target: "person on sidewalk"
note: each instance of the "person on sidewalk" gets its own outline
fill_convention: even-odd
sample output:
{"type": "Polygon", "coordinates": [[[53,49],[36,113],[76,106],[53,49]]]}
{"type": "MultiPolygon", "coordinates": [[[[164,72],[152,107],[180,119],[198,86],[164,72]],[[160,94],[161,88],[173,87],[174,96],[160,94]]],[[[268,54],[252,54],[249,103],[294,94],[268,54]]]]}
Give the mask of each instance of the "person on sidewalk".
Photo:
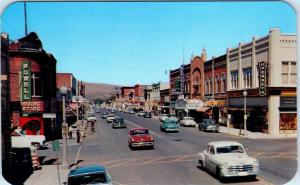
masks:
{"type": "Polygon", "coordinates": [[[72,130],[70,128],[68,133],[69,139],[72,139],[72,130]]]}
{"type": "Polygon", "coordinates": [[[77,143],[80,143],[80,132],[78,128],[76,132],[77,138],[77,143]]]}

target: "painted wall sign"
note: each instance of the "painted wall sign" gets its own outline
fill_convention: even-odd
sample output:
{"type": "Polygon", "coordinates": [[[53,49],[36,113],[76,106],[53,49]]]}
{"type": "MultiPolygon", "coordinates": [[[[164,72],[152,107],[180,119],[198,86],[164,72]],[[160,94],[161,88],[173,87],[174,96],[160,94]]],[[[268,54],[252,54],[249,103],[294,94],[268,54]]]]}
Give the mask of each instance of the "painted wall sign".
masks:
{"type": "Polygon", "coordinates": [[[265,96],[266,94],[266,82],[267,78],[266,77],[267,63],[264,61],[262,61],[258,63],[258,71],[259,75],[258,73],[259,81],[259,90],[258,92],[259,96],[265,96]]]}
{"type": "Polygon", "coordinates": [[[30,113],[35,112],[43,112],[44,110],[44,102],[40,101],[23,101],[25,102],[21,102],[22,112],[26,112],[30,113]]]}
{"type": "Polygon", "coordinates": [[[31,67],[30,62],[26,61],[22,63],[21,68],[21,81],[22,89],[21,100],[23,101],[25,100],[30,101],[31,99],[31,67]]]}

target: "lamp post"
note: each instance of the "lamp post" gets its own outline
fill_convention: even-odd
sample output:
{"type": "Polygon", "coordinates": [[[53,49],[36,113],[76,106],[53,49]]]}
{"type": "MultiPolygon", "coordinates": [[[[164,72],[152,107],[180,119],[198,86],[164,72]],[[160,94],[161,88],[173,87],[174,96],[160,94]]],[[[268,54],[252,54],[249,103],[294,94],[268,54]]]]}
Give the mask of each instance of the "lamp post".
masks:
{"type": "Polygon", "coordinates": [[[61,166],[66,169],[69,169],[69,163],[67,159],[67,125],[66,121],[65,106],[65,96],[66,96],[68,91],[67,87],[63,86],[60,88],[60,92],[62,96],[62,105],[63,119],[62,128],[63,144],[63,149],[62,158],[62,162],[61,166]]]}
{"type": "Polygon", "coordinates": [[[245,90],[243,91],[244,101],[244,136],[246,134],[247,126],[247,109],[246,111],[247,107],[246,102],[247,95],[247,91],[245,90]]]}

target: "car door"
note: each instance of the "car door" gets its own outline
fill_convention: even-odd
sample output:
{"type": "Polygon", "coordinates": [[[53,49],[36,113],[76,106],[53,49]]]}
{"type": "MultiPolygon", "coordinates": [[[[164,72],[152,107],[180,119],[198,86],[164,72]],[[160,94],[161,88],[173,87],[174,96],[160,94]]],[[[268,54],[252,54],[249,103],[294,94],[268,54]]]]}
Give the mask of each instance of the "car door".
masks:
{"type": "Polygon", "coordinates": [[[215,167],[214,163],[213,160],[214,162],[215,153],[214,148],[213,146],[209,146],[207,149],[206,156],[205,155],[207,168],[211,171],[214,171],[215,167]]]}

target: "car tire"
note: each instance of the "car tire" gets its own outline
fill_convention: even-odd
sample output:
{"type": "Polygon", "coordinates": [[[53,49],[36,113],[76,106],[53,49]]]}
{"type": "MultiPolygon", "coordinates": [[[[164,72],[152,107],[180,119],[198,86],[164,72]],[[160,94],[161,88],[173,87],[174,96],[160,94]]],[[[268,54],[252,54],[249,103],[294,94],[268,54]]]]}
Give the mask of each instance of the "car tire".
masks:
{"type": "Polygon", "coordinates": [[[217,179],[221,182],[223,182],[224,181],[224,177],[222,176],[221,175],[220,169],[221,168],[217,167],[216,172],[217,179]]]}
{"type": "Polygon", "coordinates": [[[203,162],[202,160],[198,160],[198,166],[202,171],[204,169],[203,162]]]}

